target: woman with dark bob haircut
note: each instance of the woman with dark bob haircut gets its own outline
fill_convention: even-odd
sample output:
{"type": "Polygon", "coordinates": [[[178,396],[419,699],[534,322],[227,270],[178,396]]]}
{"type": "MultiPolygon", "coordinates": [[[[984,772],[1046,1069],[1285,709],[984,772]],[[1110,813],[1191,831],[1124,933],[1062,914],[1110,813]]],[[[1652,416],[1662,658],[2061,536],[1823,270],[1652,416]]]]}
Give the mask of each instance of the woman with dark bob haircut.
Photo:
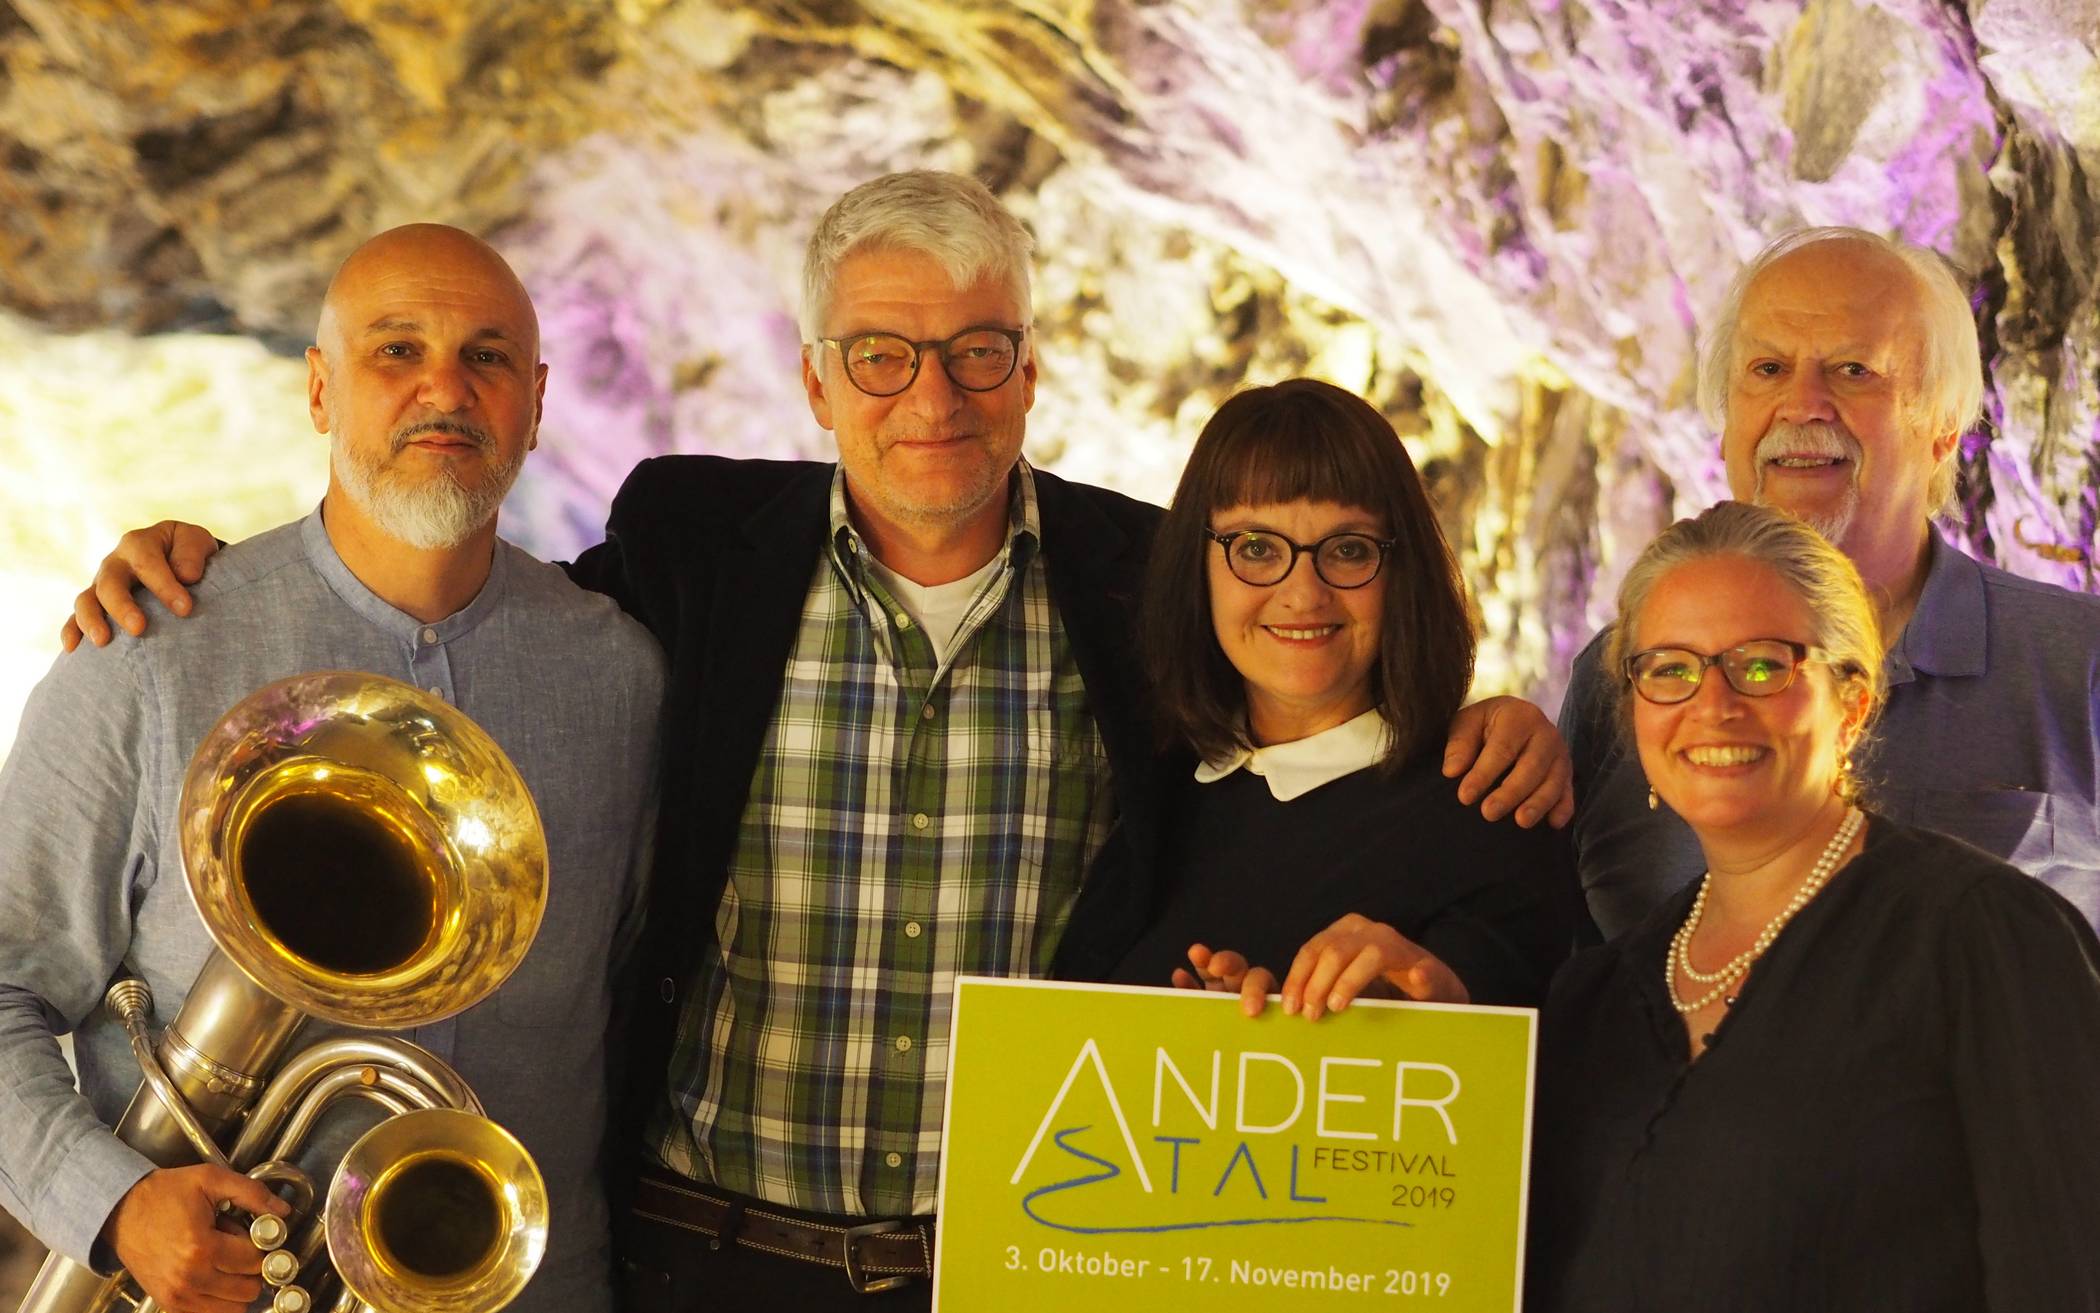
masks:
{"type": "Polygon", "coordinates": [[[1299,378],[1228,399],[1200,434],[1154,546],[1139,634],[1169,761],[1163,825],[1148,843],[1124,833],[1103,852],[1103,863],[1144,862],[1155,868],[1160,892],[1151,926],[1114,974],[1118,981],[1236,989],[1253,1013],[1282,978],[1283,1008],[1315,1019],[1366,992],[1450,1001],[1534,1004],[1570,945],[1576,904],[1571,858],[1559,832],[1489,822],[1463,804],[1439,767],[1444,731],[1471,683],[1475,649],[1462,578],[1408,455],[1390,424],[1362,398],[1323,382],[1299,378]]]}

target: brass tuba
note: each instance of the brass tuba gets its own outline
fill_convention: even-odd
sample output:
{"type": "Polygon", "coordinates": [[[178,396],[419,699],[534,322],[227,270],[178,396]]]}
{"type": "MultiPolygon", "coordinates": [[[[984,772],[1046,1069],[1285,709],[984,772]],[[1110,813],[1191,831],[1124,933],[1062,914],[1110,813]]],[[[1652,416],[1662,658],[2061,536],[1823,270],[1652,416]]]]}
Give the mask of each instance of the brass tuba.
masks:
{"type": "MultiPolygon", "coordinates": [[[[148,1030],[152,998],[142,980],[119,979],[105,1005],[126,1028],[145,1080],[115,1128],[120,1138],[161,1167],[213,1160],[290,1193],[291,1218],[259,1217],[250,1227],[278,1313],[305,1313],[335,1288],[334,1309],[482,1311],[500,1308],[521,1290],[545,1250],[548,1199],[535,1165],[445,1062],[404,1039],[350,1035],[328,1038],[280,1061],[308,1016],[363,1030],[403,1030],[454,1015],[490,995],[519,963],[538,929],[547,893],[547,852],[537,811],[517,770],[482,729],[443,701],[394,680],[360,672],[319,672],[277,681],[251,694],[220,719],[195,753],[181,789],[180,839],[188,888],[216,947],[157,1046],[148,1030]],[[338,1167],[325,1209],[315,1210],[316,1184],[290,1161],[328,1107],[344,1098],[370,1099],[392,1115],[361,1138],[338,1167]]],[[[120,1273],[107,1279],[54,1253],[20,1307],[20,1313],[86,1313],[156,1306],[120,1273]]]]}

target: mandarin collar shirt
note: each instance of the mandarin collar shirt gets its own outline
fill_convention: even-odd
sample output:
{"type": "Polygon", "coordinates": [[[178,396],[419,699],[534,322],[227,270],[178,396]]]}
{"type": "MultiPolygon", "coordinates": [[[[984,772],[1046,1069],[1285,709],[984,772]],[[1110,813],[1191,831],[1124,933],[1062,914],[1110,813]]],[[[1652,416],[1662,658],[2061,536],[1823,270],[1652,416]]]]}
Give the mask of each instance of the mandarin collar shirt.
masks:
{"type": "MultiPolygon", "coordinates": [[[[398,611],[363,585],[336,554],[318,512],[220,552],[197,588],[192,619],[177,619],[148,599],[149,633],[61,657],[30,697],[16,744],[0,774],[0,1200],[55,1251],[88,1262],[109,1211],[151,1164],[109,1132],[141,1081],[124,1033],[99,1007],[106,984],[120,972],[140,975],[154,992],[153,1028],[169,1024],[212,947],[188,894],[179,845],[178,800],[191,751],[222,714],[265,682],[327,668],[363,670],[412,683],[461,708],[490,734],[521,771],[542,815],[550,856],[549,896],[537,938],[520,967],[494,995],[461,1014],[414,1030],[407,1037],[452,1063],[538,1161],[553,1207],[549,1246],[538,1274],[513,1307],[526,1310],[609,1310],[609,1223],[599,1171],[600,1131],[608,1116],[605,1039],[613,956],[639,914],[663,665],[656,643],[607,599],[577,589],[556,569],[499,540],[484,588],[456,614],[427,623],[398,611]],[[55,1036],[72,1032],[81,1092],[77,1095],[55,1036]]],[[[309,1158],[324,1191],[336,1152],[364,1123],[357,1113],[330,1117],[309,1158]]],[[[329,1033],[314,1022],[293,1046],[329,1033]]]]}

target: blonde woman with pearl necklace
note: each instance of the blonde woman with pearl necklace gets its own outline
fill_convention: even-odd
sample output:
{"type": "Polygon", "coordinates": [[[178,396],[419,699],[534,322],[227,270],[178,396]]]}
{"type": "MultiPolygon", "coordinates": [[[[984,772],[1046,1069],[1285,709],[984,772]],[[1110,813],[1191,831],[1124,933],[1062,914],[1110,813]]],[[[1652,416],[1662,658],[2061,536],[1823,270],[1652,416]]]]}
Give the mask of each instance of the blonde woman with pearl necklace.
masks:
{"type": "Polygon", "coordinates": [[[1610,644],[1627,729],[1659,805],[1678,811],[1700,839],[1708,873],[1635,931],[1572,960],[1557,977],[1543,1018],[1528,1308],[1558,1313],[1718,1310],[2100,1310],[2100,1248],[2089,1240],[2100,1202],[2100,941],[2065,900],[2007,865],[1949,838],[1880,819],[1850,766],[1884,692],[1883,656],[1872,605],[1850,561],[1799,522],[1764,508],[1726,502],[1661,534],[1627,575],[1610,644]]]}

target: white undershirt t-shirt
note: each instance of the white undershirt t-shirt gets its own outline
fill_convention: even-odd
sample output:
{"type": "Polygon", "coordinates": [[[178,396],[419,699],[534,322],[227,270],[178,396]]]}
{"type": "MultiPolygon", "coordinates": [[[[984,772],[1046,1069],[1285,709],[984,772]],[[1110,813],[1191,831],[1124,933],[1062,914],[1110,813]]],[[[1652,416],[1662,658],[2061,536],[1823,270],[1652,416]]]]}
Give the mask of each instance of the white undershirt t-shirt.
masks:
{"type": "Polygon", "coordinates": [[[928,586],[916,583],[896,573],[868,554],[866,564],[931,642],[938,665],[945,665],[951,644],[981,586],[1006,559],[1006,553],[998,553],[972,574],[946,584],[928,586]]]}
{"type": "Polygon", "coordinates": [[[1277,801],[1288,802],[1323,785],[1383,760],[1391,743],[1391,731],[1375,707],[1346,722],[1302,739],[1263,747],[1243,748],[1221,760],[1199,763],[1194,779],[1205,784],[1220,780],[1243,768],[1264,778],[1277,801]]]}

